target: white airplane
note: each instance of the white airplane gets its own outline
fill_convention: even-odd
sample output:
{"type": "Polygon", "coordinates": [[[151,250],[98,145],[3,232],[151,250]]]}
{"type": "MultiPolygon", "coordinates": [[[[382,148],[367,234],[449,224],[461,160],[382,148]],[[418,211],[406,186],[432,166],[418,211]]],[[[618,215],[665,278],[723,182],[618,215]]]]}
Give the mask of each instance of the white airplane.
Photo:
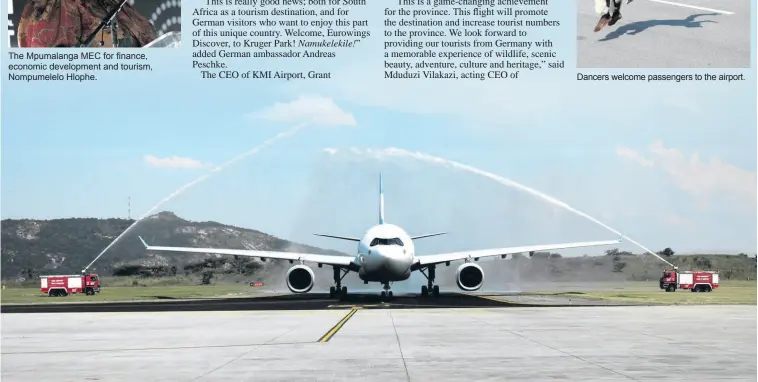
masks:
{"type": "Polygon", "coordinates": [[[413,271],[419,271],[427,278],[428,284],[421,287],[421,295],[425,297],[431,293],[434,297],[439,296],[439,286],[434,284],[436,266],[443,263],[449,266],[451,262],[461,260],[465,261],[457,268],[456,279],[458,287],[465,291],[474,291],[480,289],[484,280],[484,273],[481,267],[473,262],[485,257],[500,256],[504,258],[509,254],[530,253],[560,249],[619,244],[623,239],[623,235],[619,240],[540,245],[487,249],[416,256],[413,240],[441,235],[446,232],[435,233],[416,236],[409,236],[402,228],[385,222],[382,177],[380,173],[379,212],[379,224],[368,229],[362,238],[317,234],[313,235],[358,242],[357,254],[353,256],[345,256],[304,253],[230,249],[150,246],[140,236],[140,239],[148,251],[165,252],[182,252],[232,255],[287,260],[291,263],[299,262],[286,273],[286,282],[289,290],[295,293],[307,293],[313,288],[315,275],[306,262],[315,263],[320,267],[327,265],[332,266],[334,271],[334,285],[330,289],[330,297],[347,297],[347,287],[341,285],[341,281],[350,271],[357,272],[364,283],[377,282],[384,284],[381,296],[391,298],[390,282],[407,280],[413,271]]]}

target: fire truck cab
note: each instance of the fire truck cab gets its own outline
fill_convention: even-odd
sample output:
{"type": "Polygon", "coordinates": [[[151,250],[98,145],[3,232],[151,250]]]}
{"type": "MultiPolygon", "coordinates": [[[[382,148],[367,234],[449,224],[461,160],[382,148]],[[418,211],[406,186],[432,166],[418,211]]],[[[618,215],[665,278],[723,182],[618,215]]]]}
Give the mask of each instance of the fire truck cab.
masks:
{"type": "Polygon", "coordinates": [[[710,292],[719,286],[719,274],[715,271],[680,271],[676,268],[672,270],[664,270],[659,282],[659,287],[667,292],[674,292],[678,289],[688,289],[693,292],[710,292]]]}
{"type": "Polygon", "coordinates": [[[51,297],[66,296],[71,294],[84,293],[90,296],[100,292],[100,280],[97,274],[84,274],[82,275],[54,275],[40,276],[40,289],[42,293],[51,297]]]}

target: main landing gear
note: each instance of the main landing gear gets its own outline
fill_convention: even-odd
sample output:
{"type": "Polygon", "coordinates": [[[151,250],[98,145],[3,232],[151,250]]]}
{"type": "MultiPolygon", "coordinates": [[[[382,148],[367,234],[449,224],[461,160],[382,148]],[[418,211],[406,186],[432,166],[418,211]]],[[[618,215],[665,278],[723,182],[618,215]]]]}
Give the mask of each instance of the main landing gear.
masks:
{"type": "Polygon", "coordinates": [[[342,279],[346,276],[349,271],[350,270],[346,270],[342,275],[339,267],[333,266],[334,276],[334,281],[335,285],[330,288],[330,299],[338,296],[342,299],[346,298],[348,292],[346,286],[342,286],[341,283],[342,279]]]}
{"type": "Polygon", "coordinates": [[[342,286],[336,285],[338,286],[334,286],[330,287],[330,298],[333,298],[338,296],[341,298],[343,298],[347,296],[347,288],[346,286],[342,286]]]}
{"type": "Polygon", "coordinates": [[[428,276],[423,270],[420,270],[423,275],[427,278],[428,284],[421,287],[421,297],[428,297],[430,294],[434,297],[439,297],[439,286],[434,284],[434,282],[436,275],[436,265],[429,265],[427,268],[428,272],[428,276]]]}

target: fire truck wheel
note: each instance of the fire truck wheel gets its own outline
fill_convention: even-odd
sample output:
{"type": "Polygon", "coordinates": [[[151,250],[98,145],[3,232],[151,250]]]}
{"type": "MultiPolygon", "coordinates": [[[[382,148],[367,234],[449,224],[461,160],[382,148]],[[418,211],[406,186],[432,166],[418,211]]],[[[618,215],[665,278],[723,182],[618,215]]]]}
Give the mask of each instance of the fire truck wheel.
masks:
{"type": "Polygon", "coordinates": [[[94,290],[90,288],[89,287],[86,291],[86,295],[90,296],[95,294],[94,290]]]}

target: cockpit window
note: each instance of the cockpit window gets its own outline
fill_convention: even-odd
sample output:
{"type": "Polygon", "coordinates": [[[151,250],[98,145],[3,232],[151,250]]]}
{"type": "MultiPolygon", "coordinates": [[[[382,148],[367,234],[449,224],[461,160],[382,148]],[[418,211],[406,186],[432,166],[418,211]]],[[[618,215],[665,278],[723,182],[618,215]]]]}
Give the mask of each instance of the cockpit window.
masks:
{"type": "Polygon", "coordinates": [[[384,238],[376,238],[371,241],[370,246],[372,247],[378,245],[393,245],[402,246],[404,245],[402,241],[398,238],[392,238],[388,239],[384,238]]]}

